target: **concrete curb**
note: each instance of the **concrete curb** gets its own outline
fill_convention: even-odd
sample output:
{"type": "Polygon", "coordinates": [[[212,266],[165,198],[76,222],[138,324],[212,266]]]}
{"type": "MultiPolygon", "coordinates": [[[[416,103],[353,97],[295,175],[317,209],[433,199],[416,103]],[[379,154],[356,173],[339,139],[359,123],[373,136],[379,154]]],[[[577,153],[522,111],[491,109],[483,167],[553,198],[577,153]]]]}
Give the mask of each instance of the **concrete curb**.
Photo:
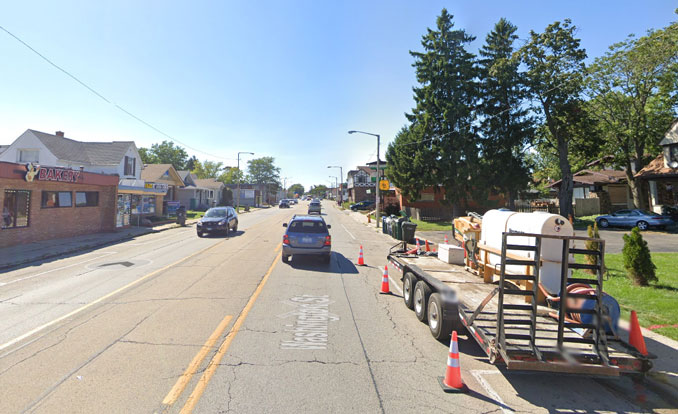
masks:
{"type": "MultiPolygon", "coordinates": [[[[177,224],[173,226],[169,226],[165,228],[160,228],[156,229],[150,228],[148,232],[137,234],[131,234],[121,235],[121,237],[104,241],[85,244],[69,249],[55,253],[49,253],[41,256],[23,260],[7,264],[0,265],[0,270],[4,270],[28,264],[33,262],[40,261],[67,255],[73,253],[86,250],[91,250],[138,237],[161,232],[182,227],[177,224]]],[[[190,226],[196,222],[186,223],[186,227],[190,226]]]]}

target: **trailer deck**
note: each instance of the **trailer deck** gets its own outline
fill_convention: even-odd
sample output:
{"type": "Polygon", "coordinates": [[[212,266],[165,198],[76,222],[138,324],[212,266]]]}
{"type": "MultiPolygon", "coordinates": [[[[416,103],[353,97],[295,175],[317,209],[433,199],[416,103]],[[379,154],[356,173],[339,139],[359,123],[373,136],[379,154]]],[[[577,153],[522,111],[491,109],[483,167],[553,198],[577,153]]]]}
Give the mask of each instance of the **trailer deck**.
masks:
{"type": "MultiPolygon", "coordinates": [[[[607,376],[644,373],[652,367],[650,361],[615,335],[603,334],[604,338],[594,341],[596,333],[593,329],[570,328],[577,325],[558,321],[558,309],[532,305],[530,296],[535,292],[531,290],[510,289],[512,294],[499,294],[501,282],[487,283],[480,277],[466,270],[463,266],[445,263],[433,256],[406,254],[403,250],[390,253],[389,261],[405,275],[408,271],[430,285],[433,291],[451,294],[456,298],[456,311],[459,315],[459,320],[493,363],[503,363],[509,369],[607,376]],[[559,331],[559,322],[564,325],[559,331]],[[559,341],[559,332],[563,335],[559,341]]],[[[506,287],[513,287],[510,280],[505,280],[505,293],[509,291],[506,287]]]]}

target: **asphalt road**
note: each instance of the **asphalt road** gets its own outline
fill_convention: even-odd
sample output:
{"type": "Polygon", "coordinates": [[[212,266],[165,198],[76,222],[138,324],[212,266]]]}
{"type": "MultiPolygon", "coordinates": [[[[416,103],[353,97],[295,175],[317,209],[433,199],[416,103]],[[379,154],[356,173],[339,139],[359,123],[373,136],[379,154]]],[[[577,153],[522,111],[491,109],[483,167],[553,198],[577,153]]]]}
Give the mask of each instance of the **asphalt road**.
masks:
{"type": "Polygon", "coordinates": [[[625,412],[668,411],[675,406],[629,379],[608,380],[540,374],[509,374],[489,364],[473,341],[462,335],[460,339],[462,376],[472,391],[468,394],[443,394],[436,378],[444,373],[448,347],[431,338],[427,326],[419,322],[398,296],[400,282],[391,277],[392,295],[378,295],[386,255],[393,241],[347,216],[329,203],[324,203],[325,218],[332,227],[333,256],[330,265],[300,257],[285,265],[280,258],[282,225],[292,214],[305,212],[305,203],[289,209],[268,209],[242,215],[238,235],[198,239],[194,228],[178,229],[145,236],[81,255],[0,274],[0,412],[138,413],[293,412],[584,412],[606,411],[625,412]],[[362,243],[368,268],[353,266],[362,243]]]}

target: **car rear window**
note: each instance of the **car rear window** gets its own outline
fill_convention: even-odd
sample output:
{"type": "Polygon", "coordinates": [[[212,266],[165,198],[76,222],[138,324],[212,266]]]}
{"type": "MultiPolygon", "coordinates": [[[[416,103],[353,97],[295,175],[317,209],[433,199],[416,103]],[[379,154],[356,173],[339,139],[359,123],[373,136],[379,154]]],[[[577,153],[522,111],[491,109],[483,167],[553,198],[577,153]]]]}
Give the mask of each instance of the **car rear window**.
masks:
{"type": "Polygon", "coordinates": [[[300,233],[326,233],[327,229],[325,223],[321,221],[305,220],[297,220],[290,223],[289,228],[291,232],[300,233]]]}
{"type": "Polygon", "coordinates": [[[313,202],[309,205],[314,206],[318,206],[321,204],[317,202],[313,202]]]}

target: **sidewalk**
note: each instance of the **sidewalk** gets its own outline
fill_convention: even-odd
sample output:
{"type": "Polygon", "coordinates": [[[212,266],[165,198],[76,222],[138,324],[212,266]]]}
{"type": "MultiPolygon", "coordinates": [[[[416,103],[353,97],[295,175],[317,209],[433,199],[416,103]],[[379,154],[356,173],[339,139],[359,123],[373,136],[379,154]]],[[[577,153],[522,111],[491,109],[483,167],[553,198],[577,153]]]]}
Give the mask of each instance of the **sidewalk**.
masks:
{"type": "MultiPolygon", "coordinates": [[[[147,234],[159,232],[180,227],[175,222],[153,227],[132,227],[108,233],[97,233],[67,238],[54,239],[13,246],[0,249],[0,257],[4,258],[0,264],[0,270],[23,265],[28,265],[35,262],[95,248],[130,239],[147,234]]],[[[193,220],[187,220],[186,225],[193,225],[198,219],[193,220]]]]}

